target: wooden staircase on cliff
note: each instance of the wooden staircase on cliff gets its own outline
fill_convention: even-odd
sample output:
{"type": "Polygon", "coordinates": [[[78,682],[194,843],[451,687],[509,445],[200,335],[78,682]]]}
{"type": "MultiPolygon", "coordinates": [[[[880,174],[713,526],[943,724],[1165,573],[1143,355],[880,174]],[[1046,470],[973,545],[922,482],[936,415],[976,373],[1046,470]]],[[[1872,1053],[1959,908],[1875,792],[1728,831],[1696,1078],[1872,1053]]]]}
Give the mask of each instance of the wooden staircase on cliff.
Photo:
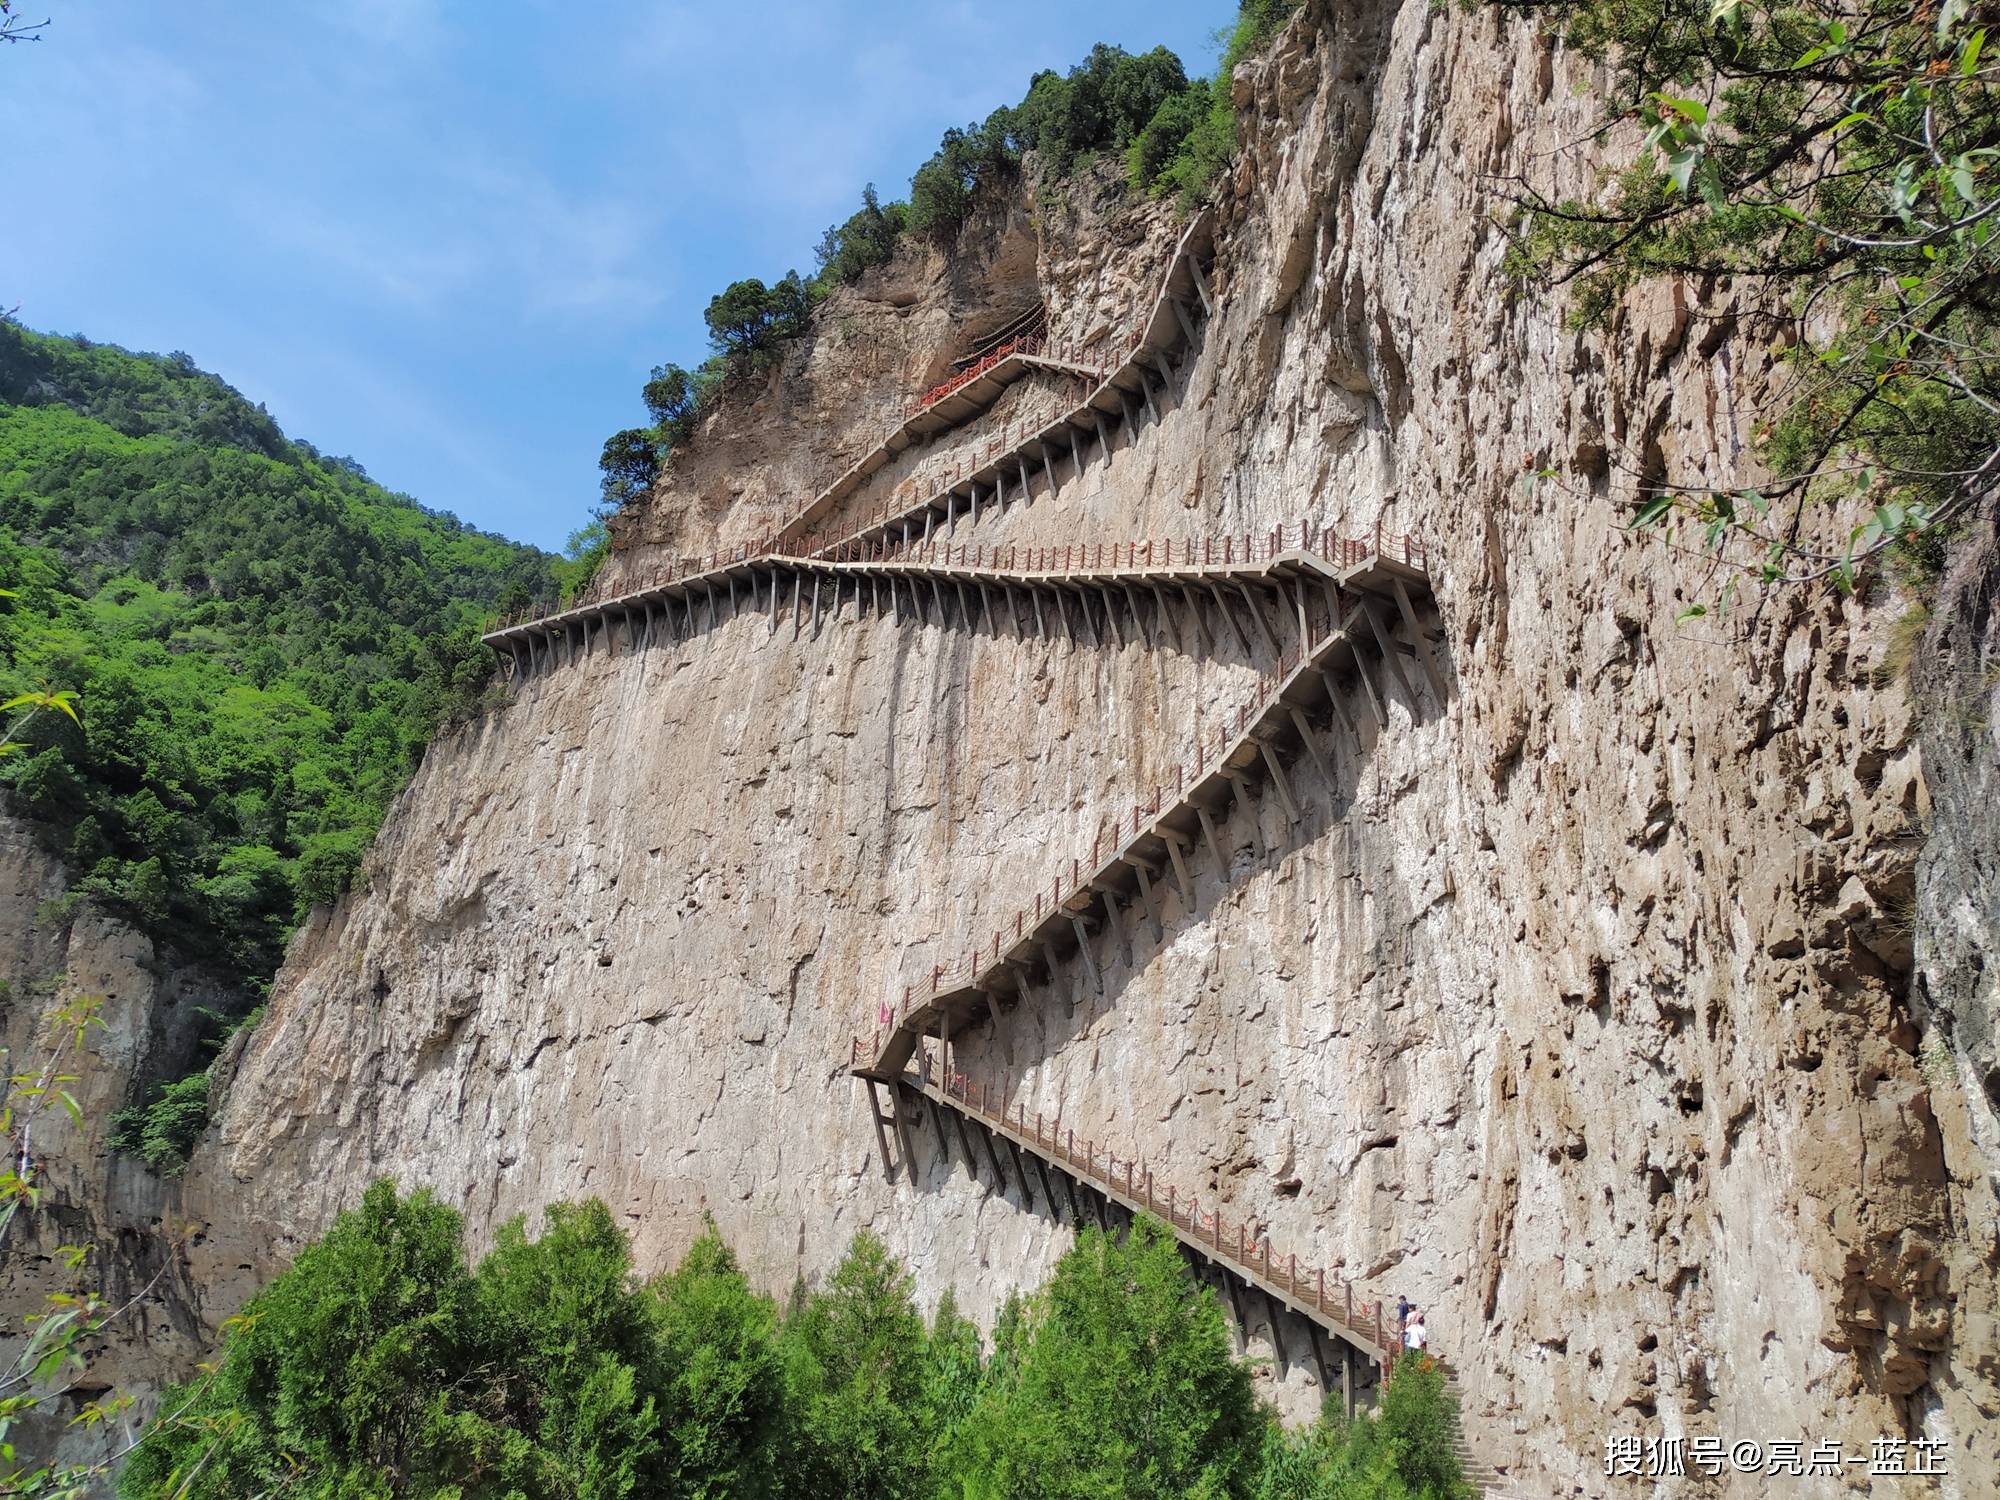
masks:
{"type": "Polygon", "coordinates": [[[1141,409],[1158,421],[1155,375],[1172,384],[1174,353],[1197,343],[1197,324],[1213,313],[1213,292],[1202,262],[1212,256],[1213,217],[1204,209],[1182,233],[1158,292],[1117,343],[1077,347],[1034,337],[980,363],[915,405],[900,424],[820,492],[775,534],[778,541],[791,542],[814,532],[869,479],[903,453],[985,413],[1015,381],[1040,370],[1079,381],[1078,398],[1047,418],[1014,425],[971,454],[941,488],[915,505],[897,508],[884,501],[864,524],[823,535],[822,547],[896,529],[914,518],[970,508],[983,491],[990,497],[1006,490],[1017,472],[1025,484],[1032,465],[1040,465],[1053,481],[1053,454],[1074,454],[1092,439],[1103,440],[1107,422],[1123,421],[1135,433],[1141,409]]]}
{"type": "Polygon", "coordinates": [[[1417,611],[1429,588],[1420,553],[1404,544],[1400,557],[1356,543],[1340,543],[1331,557],[1301,548],[1263,558],[1255,581],[1293,599],[1288,648],[1246,586],[1241,598],[1277,658],[1277,676],[1212,732],[1196,732],[1192,756],[1110,833],[1094,838],[1091,855],[1056,871],[1008,925],[950,950],[961,956],[950,966],[934,964],[927,984],[906,990],[893,1016],[882,1016],[864,1075],[886,1080],[902,1072],[919,1036],[934,1033],[946,1047],[952,1030],[990,1018],[997,1024],[999,997],[1020,993],[1038,969],[1053,981],[1065,952],[1077,955],[1097,991],[1104,987],[1091,933],[1107,934],[1131,960],[1126,910],[1137,911],[1160,938],[1169,881],[1188,914],[1198,909],[1190,862],[1203,846],[1223,873],[1230,867],[1216,831],[1216,815],[1266,779],[1292,822],[1303,814],[1285,769],[1289,761],[1309,756],[1330,788],[1334,778],[1317,720],[1337,720],[1353,731],[1364,713],[1382,728],[1388,721],[1370,671],[1397,678],[1411,703],[1419,699],[1412,673],[1420,670],[1441,703],[1448,688],[1431,648],[1436,632],[1417,611]]]}
{"type": "MultiPolygon", "coordinates": [[[[1246,1340],[1259,1310],[1281,1369],[1307,1358],[1323,1392],[1340,1391],[1342,1408],[1350,1418],[1403,1357],[1396,1317],[1380,1296],[1357,1295],[1354,1286],[1272,1250],[1270,1239],[1228,1219],[1219,1204],[1204,1212],[1199,1199],[1159,1179],[1152,1165],[1077,1134],[1061,1120],[1007,1105],[1008,1085],[985,1086],[943,1066],[944,1051],[918,1048],[912,1069],[886,1077],[864,1065],[862,1038],[851,1040],[850,1065],[869,1082],[870,1107],[882,1160],[916,1177],[917,1144],[929,1125],[939,1158],[949,1169],[955,1140],[971,1177],[993,1192],[1018,1191],[1022,1204],[1068,1223],[1118,1233],[1143,1212],[1169,1227],[1199,1281],[1216,1287],[1246,1340]],[[1286,1337],[1287,1320],[1304,1329],[1304,1341],[1286,1337]]],[[[1472,1450],[1464,1430],[1465,1390],[1453,1366],[1433,1353],[1426,1354],[1441,1370],[1452,1405],[1452,1445],[1467,1480],[1481,1495],[1494,1495],[1507,1478],[1472,1450]]]]}
{"type": "MultiPolygon", "coordinates": [[[[1006,1088],[988,1088],[943,1068],[927,1048],[914,1055],[915,1068],[886,1079],[869,1073],[872,1116],[884,1162],[897,1158],[914,1177],[917,1147],[927,1123],[941,1162],[952,1163],[954,1140],[972,1178],[996,1193],[1018,1192],[1023,1204],[1069,1223],[1118,1233],[1143,1212],[1169,1227],[1198,1280],[1216,1287],[1246,1339],[1260,1311],[1281,1370],[1306,1359],[1324,1392],[1340,1391],[1343,1409],[1350,1418],[1406,1354],[1400,1351],[1398,1322],[1381,1297],[1358,1296],[1353,1286],[1274,1252],[1267,1236],[1252,1233],[1242,1220],[1232,1225],[1219,1205],[1205,1212],[1198,1200],[1157,1179],[1155,1167],[1076,1134],[1059,1119],[1005,1106],[1006,1088]],[[901,1154],[892,1157],[891,1133],[901,1154]]],[[[1453,1449],[1469,1482],[1482,1493],[1503,1482],[1503,1475],[1472,1453],[1461,1419],[1466,1393],[1451,1365],[1429,1353],[1453,1401],[1453,1449]]],[[[862,1040],[855,1038],[850,1056],[860,1072],[862,1040]]]]}
{"type": "MultiPolygon", "coordinates": [[[[1426,554],[1407,537],[1344,538],[1305,527],[1207,540],[966,547],[945,540],[956,525],[1048,494],[1112,456],[1115,433],[1134,441],[1146,417],[1155,423],[1215,304],[1204,261],[1212,254],[1212,222],[1205,212],[1182,234],[1154,302],[1117,346],[1072,350],[1030,336],[1008,340],[911,405],[897,427],[771,535],[723,554],[683,560],[570,609],[499,622],[482,637],[522,676],[594,654],[647,649],[662,631],[679,640],[750,611],[812,635],[851,598],[901,621],[906,600],[913,620],[1000,633],[997,596],[1012,634],[1079,643],[1086,628],[1098,648],[1132,638],[1221,645],[1225,625],[1249,660],[1267,645],[1277,673],[1212,733],[1197,731],[1191,760],[1062,872],[1004,927],[960,949],[851,1046],[851,1071],[866,1081],[885,1166],[892,1128],[914,1176],[913,1115],[926,1112],[946,1160],[948,1118],[977,1179],[979,1140],[997,1190],[1007,1190],[1003,1148],[1025,1201],[1060,1214],[1059,1186],[1072,1219],[1105,1227],[1145,1211],[1169,1226],[1200,1276],[1217,1284],[1247,1338],[1246,1311],[1260,1302],[1280,1364],[1307,1354],[1325,1391],[1337,1376],[1347,1410],[1392,1368],[1398,1348],[1381,1306],[1250,1236],[1154,1181],[1153,1172],[1018,1108],[1010,1119],[1005,1095],[950,1072],[952,1030],[999,1020],[999,996],[1021,999],[1038,974],[1053,984],[1066,953],[1104,990],[1094,938],[1114,941],[1131,964],[1129,911],[1161,940],[1167,901],[1198,910],[1191,864],[1205,847],[1226,880],[1230,864],[1215,819],[1263,783],[1295,823],[1303,814],[1286,768],[1309,756],[1332,794],[1332,727],[1385,729],[1389,681],[1416,707],[1420,681],[1446,699],[1426,554]],[[1075,382],[1074,395],[1043,416],[1022,418],[978,445],[916,499],[883,498],[859,518],[837,519],[839,508],[899,455],[985,413],[1017,381],[1037,371],[1075,382]],[[1284,1319],[1304,1323],[1305,1343],[1285,1340],[1284,1319]]],[[[1483,1490],[1499,1477],[1474,1457],[1455,1418],[1453,1443],[1469,1479],[1483,1490]]],[[[1457,1376],[1446,1366],[1447,1389],[1463,1404],[1457,1376]]]]}
{"type": "Polygon", "coordinates": [[[1338,1383],[1350,1415],[1362,1389],[1393,1364],[1397,1334],[1392,1313],[1378,1300],[1357,1299],[1349,1286],[1273,1253],[1268,1238],[1251,1236],[1245,1224],[1230,1225],[1219,1210],[1204,1213],[1198,1201],[1156,1180],[1152,1168],[1077,1137],[1059,1121],[1005,1108],[1002,1094],[936,1067],[928,1049],[916,1058],[917,1068],[886,1079],[868,1072],[875,1124],[885,1161],[890,1160],[887,1132],[895,1131],[907,1169],[915,1174],[915,1141],[927,1113],[941,1158],[949,1163],[954,1135],[975,1180],[982,1179],[982,1158],[997,1192],[1017,1186],[1025,1203],[1080,1224],[1093,1223],[1109,1233],[1144,1212],[1169,1227],[1201,1280],[1216,1282],[1244,1331],[1251,1327],[1245,1311],[1252,1299],[1261,1304],[1279,1361],[1288,1367],[1295,1352],[1311,1359],[1323,1388],[1329,1391],[1338,1383]],[[1284,1324],[1286,1314],[1306,1325],[1306,1341],[1287,1343],[1284,1324]],[[877,1088],[885,1089],[896,1112],[884,1114],[877,1088]]]}

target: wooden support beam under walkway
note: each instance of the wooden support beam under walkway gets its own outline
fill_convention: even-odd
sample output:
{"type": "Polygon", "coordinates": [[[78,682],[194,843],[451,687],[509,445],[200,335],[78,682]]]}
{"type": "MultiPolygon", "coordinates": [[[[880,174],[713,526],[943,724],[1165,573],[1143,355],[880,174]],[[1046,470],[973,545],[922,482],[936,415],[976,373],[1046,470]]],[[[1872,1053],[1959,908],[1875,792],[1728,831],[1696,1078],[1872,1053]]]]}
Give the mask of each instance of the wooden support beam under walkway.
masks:
{"type": "MultiPolygon", "coordinates": [[[[1053,600],[1067,617],[1068,599],[1098,599],[1108,630],[1092,632],[1126,641],[1116,622],[1122,610],[1137,624],[1141,597],[1162,613],[1171,599],[1185,601],[1199,641],[1217,640],[1196,600],[1207,598],[1227,620],[1247,658],[1255,654],[1238,616],[1244,609],[1256,610],[1261,636],[1278,653],[1281,639],[1257,604],[1258,596],[1375,595],[1380,601],[1368,624],[1416,663],[1437,633],[1421,626],[1415,641],[1394,635],[1401,619],[1386,612],[1399,586],[1406,601],[1428,599],[1427,557],[1407,538],[1393,538],[1385,551],[1364,542],[1281,528],[1262,536],[1029,547],[921,545],[879,553],[856,544],[843,558],[802,557],[745,548],[674,577],[655,579],[624,593],[550,615],[503,623],[481,637],[520,672],[532,673],[548,659],[579,659],[591,635],[622,626],[636,649],[646,638],[640,627],[658,612],[672,638],[685,639],[726,619],[718,599],[731,599],[727,619],[759,611],[758,590],[771,590],[773,630],[784,608],[780,593],[789,589],[793,638],[819,633],[824,588],[832,583],[837,595],[853,579],[856,599],[881,614],[881,585],[889,585],[895,618],[901,619],[900,584],[912,584],[911,604],[921,619],[926,580],[940,625],[946,621],[940,584],[998,591],[1011,615],[1015,635],[1024,635],[1028,601],[1053,600]]],[[[957,623],[971,623],[971,611],[961,608],[957,623]]]]}

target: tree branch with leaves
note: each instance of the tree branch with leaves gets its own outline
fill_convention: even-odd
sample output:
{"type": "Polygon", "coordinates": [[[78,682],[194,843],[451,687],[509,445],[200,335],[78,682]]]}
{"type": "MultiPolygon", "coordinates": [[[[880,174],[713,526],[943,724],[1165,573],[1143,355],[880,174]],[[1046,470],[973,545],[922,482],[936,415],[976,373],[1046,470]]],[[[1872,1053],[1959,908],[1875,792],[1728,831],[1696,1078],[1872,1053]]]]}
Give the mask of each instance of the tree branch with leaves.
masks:
{"type": "Polygon", "coordinates": [[[1742,282],[1784,327],[1783,377],[1773,420],[1759,434],[1759,454],[1774,478],[1750,487],[1659,484],[1642,496],[1632,523],[1647,529],[1694,522],[1711,553],[1743,540],[1755,546],[1754,574],[1769,585],[1826,582],[1851,590],[1863,564],[1893,549],[1933,566],[1952,525],[1969,507],[1991,502],[2000,465],[2000,90],[2000,55],[1988,50],[1986,16],[1969,0],[1818,0],[1764,7],[1747,0],[1495,0],[1558,31],[1566,44],[1609,68],[1603,139],[1623,124],[1642,128],[1634,160],[1587,198],[1555,198],[1524,177],[1514,180],[1513,270],[1569,294],[1579,325],[1608,324],[1624,292],[1648,278],[1680,275],[1711,287],[1742,282]],[[1811,506],[1833,506],[1841,517],[1834,546],[1807,517],[1811,506]]]}

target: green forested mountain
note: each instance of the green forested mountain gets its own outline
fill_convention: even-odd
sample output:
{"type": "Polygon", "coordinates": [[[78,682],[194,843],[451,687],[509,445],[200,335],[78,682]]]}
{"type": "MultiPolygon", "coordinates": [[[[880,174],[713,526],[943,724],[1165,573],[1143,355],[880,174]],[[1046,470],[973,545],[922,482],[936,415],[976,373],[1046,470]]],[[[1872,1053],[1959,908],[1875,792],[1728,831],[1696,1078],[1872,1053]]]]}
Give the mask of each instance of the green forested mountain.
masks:
{"type": "Polygon", "coordinates": [[[487,672],[476,634],[481,616],[560,587],[564,560],[476,530],[373,483],[359,465],[287,439],[265,411],[182,355],[146,355],[0,323],[0,585],[16,596],[0,599],[0,700],[41,685],[76,689],[82,727],[46,711],[21,730],[26,746],[2,771],[13,808],[34,818],[69,859],[81,890],[119,906],[148,928],[219,964],[253,991],[274,972],[288,931],[308,904],[337,895],[436,727],[475,704],[487,672]]]}

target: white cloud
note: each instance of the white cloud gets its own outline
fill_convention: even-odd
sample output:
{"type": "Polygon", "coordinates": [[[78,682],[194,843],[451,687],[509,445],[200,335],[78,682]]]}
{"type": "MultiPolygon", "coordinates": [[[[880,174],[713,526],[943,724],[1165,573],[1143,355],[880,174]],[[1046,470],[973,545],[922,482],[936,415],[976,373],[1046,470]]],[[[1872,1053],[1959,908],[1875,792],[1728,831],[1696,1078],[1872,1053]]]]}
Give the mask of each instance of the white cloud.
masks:
{"type": "Polygon", "coordinates": [[[335,3],[316,10],[318,15],[326,24],[346,32],[359,43],[412,57],[423,57],[442,51],[452,37],[441,0],[339,0],[335,3]]]}

